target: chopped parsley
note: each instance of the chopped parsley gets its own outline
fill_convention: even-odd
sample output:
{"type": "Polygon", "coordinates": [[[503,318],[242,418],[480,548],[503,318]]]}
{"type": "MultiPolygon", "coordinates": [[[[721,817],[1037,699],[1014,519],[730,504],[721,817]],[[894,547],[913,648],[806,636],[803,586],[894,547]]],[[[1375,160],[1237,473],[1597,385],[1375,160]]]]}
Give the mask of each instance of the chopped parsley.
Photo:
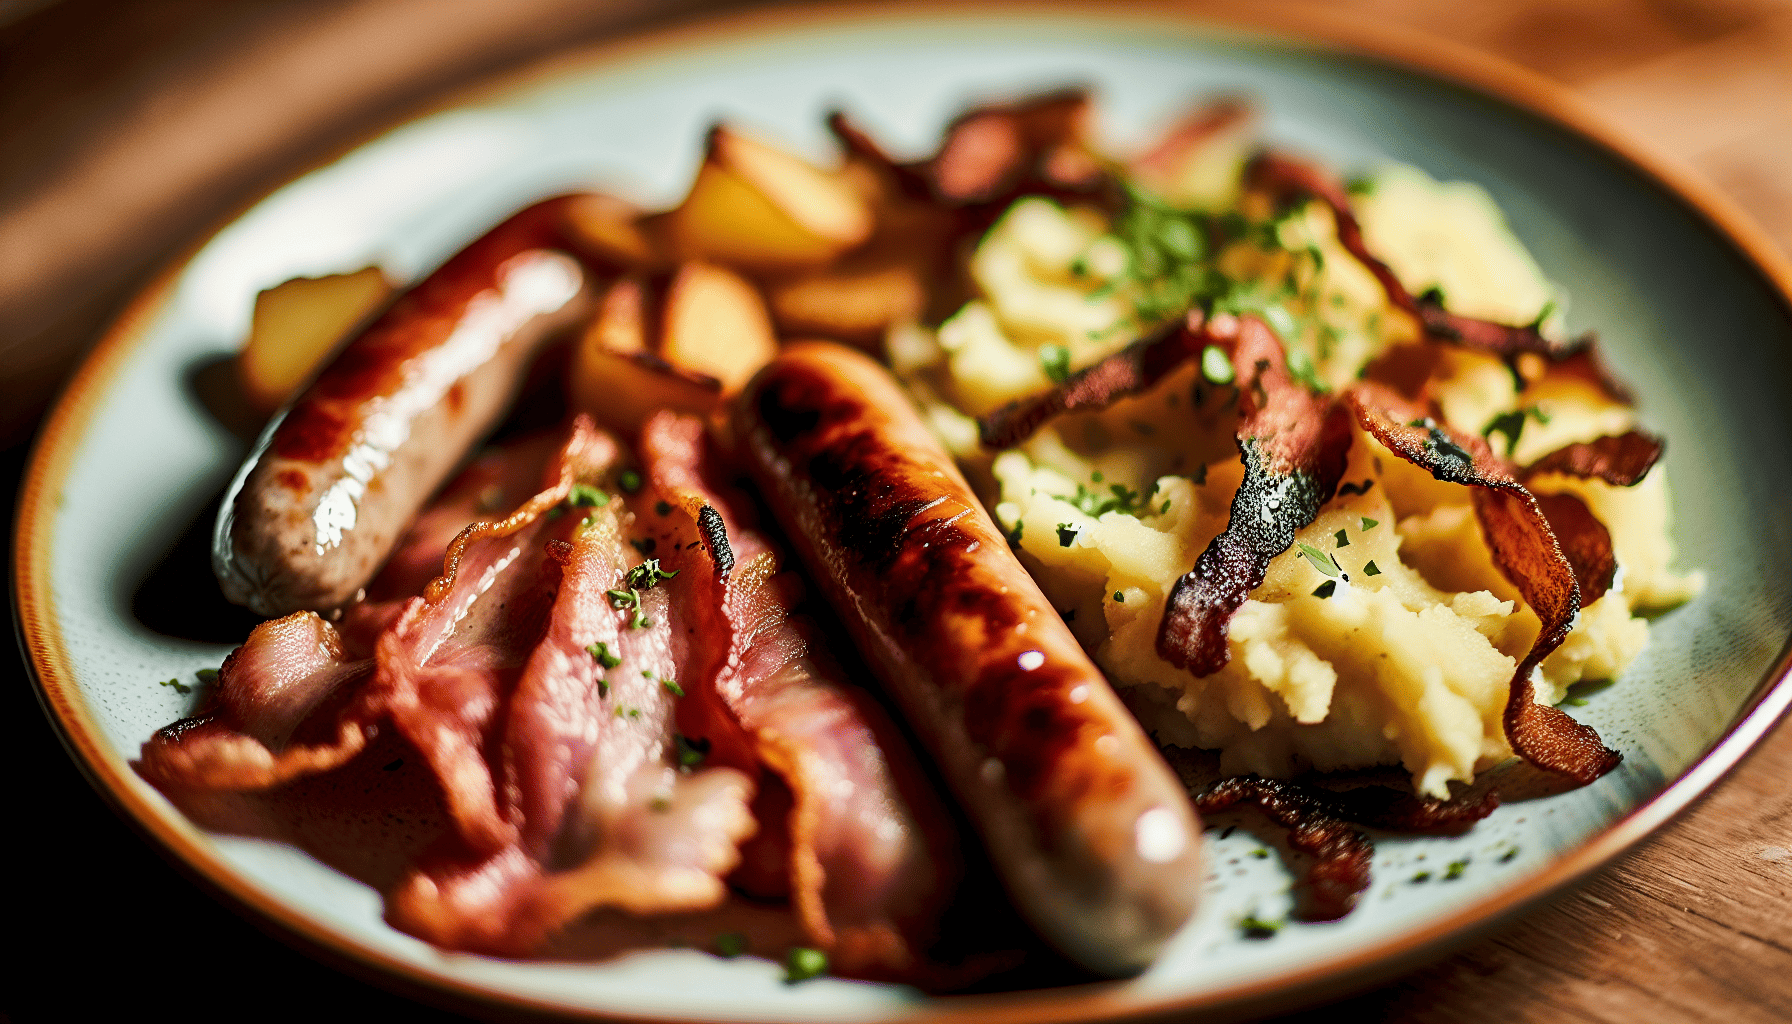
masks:
{"type": "Polygon", "coordinates": [[[1331,597],[1335,592],[1338,581],[1332,580],[1326,580],[1312,591],[1312,595],[1322,599],[1331,597]]]}
{"type": "Polygon", "coordinates": [[[1460,879],[1465,873],[1470,861],[1467,857],[1452,862],[1448,865],[1444,877],[1444,881],[1460,879]]]}
{"type": "Polygon", "coordinates": [[[1374,561],[1370,560],[1364,565],[1364,575],[1371,577],[1380,575],[1381,571],[1374,561]]]}
{"type": "Polygon", "coordinates": [[[639,590],[632,588],[626,591],[620,590],[609,590],[605,592],[613,607],[619,610],[632,609],[633,613],[629,624],[631,628],[643,628],[651,625],[651,621],[645,617],[640,605],[641,600],[639,590]]]}
{"type": "Polygon", "coordinates": [[[791,947],[785,957],[785,984],[795,984],[822,976],[828,971],[828,959],[826,954],[820,950],[804,947],[791,947]]]}
{"type": "Polygon", "coordinates": [[[1527,420],[1533,419],[1543,426],[1549,424],[1549,416],[1534,404],[1494,416],[1482,429],[1481,436],[1488,438],[1497,431],[1506,438],[1506,454],[1508,458],[1512,457],[1518,444],[1527,420]]]}
{"type": "Polygon", "coordinates": [[[606,669],[618,667],[622,660],[620,656],[611,652],[607,643],[602,641],[598,641],[584,648],[596,662],[606,669]]]}
{"type": "Polygon", "coordinates": [[[692,769],[702,764],[711,748],[711,743],[708,739],[687,737],[674,732],[674,740],[678,765],[683,768],[692,769]]]}
{"type": "Polygon", "coordinates": [[[724,958],[735,958],[746,952],[748,948],[748,941],[746,935],[740,932],[728,932],[716,936],[712,943],[713,948],[718,955],[724,958]]]}
{"type": "Polygon", "coordinates": [[[1301,542],[1297,542],[1297,546],[1302,556],[1319,572],[1334,579],[1343,578],[1343,572],[1334,557],[1311,545],[1301,542]]]}
{"type": "Polygon", "coordinates": [[[685,697],[685,692],[682,688],[675,680],[662,677],[659,681],[674,697],[685,697]]]}
{"type": "MultiPolygon", "coordinates": [[[[1117,483],[1109,485],[1107,494],[1092,490],[1079,482],[1075,496],[1062,496],[1062,500],[1067,501],[1086,515],[1097,518],[1107,512],[1116,511],[1137,515],[1147,509],[1156,492],[1156,484],[1148,491],[1142,492],[1117,483]]],[[[1096,483],[1102,482],[1101,474],[1092,474],[1092,481],[1096,483]]]]}
{"type": "Polygon", "coordinates": [[[165,681],[161,681],[159,685],[173,688],[180,695],[185,695],[191,692],[192,687],[183,683],[177,678],[172,678],[165,681]]]}
{"type": "Polygon", "coordinates": [[[1078,528],[1069,523],[1059,523],[1056,528],[1060,547],[1070,547],[1074,542],[1079,532],[1078,528]]]}
{"type": "Polygon", "coordinates": [[[1117,603],[1124,603],[1125,599],[1124,595],[1122,591],[1115,591],[1113,594],[1113,600],[1117,603]]]}
{"type": "Polygon", "coordinates": [[[1234,366],[1225,352],[1217,346],[1209,345],[1203,349],[1201,359],[1201,369],[1203,377],[1212,384],[1219,385],[1231,384],[1236,378],[1234,366]]]}
{"type": "Polygon", "coordinates": [[[1349,546],[1350,543],[1345,529],[1339,529],[1334,536],[1337,547],[1349,546]]]}
{"type": "Polygon", "coordinates": [[[1018,549],[1021,545],[1024,525],[1023,521],[1017,520],[1008,537],[1011,546],[1018,549]]]}
{"type": "Polygon", "coordinates": [[[1274,937],[1283,926],[1283,922],[1265,920],[1257,917],[1253,914],[1240,918],[1238,924],[1241,933],[1244,938],[1255,940],[1266,940],[1274,937]]]}
{"type": "Polygon", "coordinates": [[[1368,517],[1361,517],[1361,530],[1367,531],[1379,525],[1379,521],[1368,517]]]}
{"type": "Polygon", "coordinates": [[[625,469],[618,474],[617,483],[621,490],[628,494],[638,493],[644,483],[639,473],[631,469],[625,469]]]}
{"type": "Polygon", "coordinates": [[[1038,357],[1042,370],[1049,379],[1055,383],[1064,383],[1070,377],[1070,350],[1065,346],[1054,344],[1045,344],[1038,349],[1038,357]]]}
{"type": "Polygon", "coordinates": [[[606,492],[594,486],[581,483],[574,483],[571,488],[567,501],[572,507],[603,507],[609,503],[611,496],[606,492]]]}
{"type": "Polygon", "coordinates": [[[196,671],[195,676],[198,682],[203,685],[208,685],[216,681],[219,676],[219,669],[204,668],[196,671]]]}
{"type": "Polygon", "coordinates": [[[1410,882],[1413,884],[1421,884],[1429,881],[1433,875],[1428,871],[1420,871],[1411,877],[1410,882]]]}
{"type": "Polygon", "coordinates": [[[659,559],[648,559],[625,572],[624,582],[632,588],[643,590],[650,590],[662,581],[671,579],[678,574],[677,570],[668,572],[661,569],[659,559]]]}

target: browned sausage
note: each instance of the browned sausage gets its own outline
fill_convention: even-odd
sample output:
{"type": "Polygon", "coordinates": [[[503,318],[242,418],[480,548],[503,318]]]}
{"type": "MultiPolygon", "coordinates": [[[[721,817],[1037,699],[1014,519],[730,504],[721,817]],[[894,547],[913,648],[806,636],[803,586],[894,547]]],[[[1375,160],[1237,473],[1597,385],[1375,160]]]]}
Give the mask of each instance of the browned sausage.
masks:
{"type": "Polygon", "coordinates": [[[735,430],[752,472],[802,557],[980,829],[1014,900],[1048,939],[1082,963],[1112,976],[1141,971],[1194,909],[1202,884],[1198,821],[1184,789],[1021,565],[943,448],[930,434],[895,381],[872,360],[836,344],[809,343],[790,347],[759,374],[736,407],[735,430]]]}
{"type": "Polygon", "coordinates": [[[467,247],[405,294],[346,346],[259,441],[225,499],[214,534],[213,567],[226,597],[265,616],[281,616],[300,610],[328,611],[351,601],[379,568],[426,500],[506,410],[539,343],[584,314],[590,294],[584,266],[561,250],[566,211],[582,197],[565,195],[524,209],[467,247]]]}

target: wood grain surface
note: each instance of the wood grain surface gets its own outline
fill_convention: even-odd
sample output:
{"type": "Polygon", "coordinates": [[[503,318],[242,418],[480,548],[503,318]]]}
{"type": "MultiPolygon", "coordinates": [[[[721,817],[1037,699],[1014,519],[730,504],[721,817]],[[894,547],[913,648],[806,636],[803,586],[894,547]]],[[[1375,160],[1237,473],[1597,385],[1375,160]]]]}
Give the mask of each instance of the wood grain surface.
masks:
{"type": "MultiPolygon", "coordinates": [[[[195,0],[0,2],[0,476],[15,487],[24,439],[62,374],[153,268],[290,174],[451,85],[586,37],[738,3],[536,0],[274,0],[233,6],[195,0]]],[[[1359,1019],[1410,1022],[1780,1022],[1792,1020],[1792,786],[1792,728],[1784,724],[1698,806],[1586,885],[1405,978],[1333,1004],[1274,1019],[1287,1023],[1359,1019]]],[[[8,661],[6,775],[13,783],[5,917],[19,943],[0,981],[0,1022],[133,1015],[160,1003],[190,1019],[366,1017],[457,1019],[365,984],[262,936],[165,863],[109,811],[66,757],[35,704],[21,665],[8,661]]],[[[1429,32],[1501,56],[1564,84],[1617,124],[1710,179],[1792,251],[1792,0],[1516,0],[1484,3],[1425,0],[1345,0],[1310,7],[1429,32]]],[[[1222,15],[1239,3],[1183,4],[1222,15]]]]}

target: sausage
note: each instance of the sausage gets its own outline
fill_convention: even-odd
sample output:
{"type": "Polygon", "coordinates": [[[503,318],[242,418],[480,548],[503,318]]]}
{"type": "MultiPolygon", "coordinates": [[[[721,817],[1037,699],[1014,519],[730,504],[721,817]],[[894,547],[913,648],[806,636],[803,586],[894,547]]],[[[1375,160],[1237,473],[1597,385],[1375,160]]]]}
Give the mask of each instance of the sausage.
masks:
{"type": "Polygon", "coordinates": [[[583,315],[591,302],[587,268],[564,251],[563,230],[568,209],[584,197],[563,196],[528,206],[474,242],[403,295],[347,345],[288,409],[265,431],[225,495],[213,537],[213,567],[226,598],[265,616],[282,616],[299,610],[330,611],[350,602],[379,569],[415,515],[480,437],[494,426],[511,401],[542,342],[583,315]]]}
{"type": "Polygon", "coordinates": [[[1202,884],[1199,822],[1183,787],[1017,559],[945,450],[927,429],[896,382],[871,359],[836,344],[806,342],[788,348],[753,380],[734,409],[733,431],[751,471],[800,555],[976,824],[1013,899],[1044,936],[1080,963],[1114,977],[1141,971],[1194,910],[1202,884]]]}

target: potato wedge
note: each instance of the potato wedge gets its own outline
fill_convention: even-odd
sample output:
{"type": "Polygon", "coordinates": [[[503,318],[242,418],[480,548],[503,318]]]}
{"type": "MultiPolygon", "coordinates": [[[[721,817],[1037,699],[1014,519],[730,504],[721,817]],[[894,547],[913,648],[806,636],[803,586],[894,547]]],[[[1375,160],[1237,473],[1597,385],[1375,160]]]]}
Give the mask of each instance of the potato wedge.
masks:
{"type": "Polygon", "coordinates": [[[1229,205],[1236,199],[1241,166],[1259,142],[1255,112],[1245,100],[1224,97],[1190,111],[1180,118],[1149,151],[1131,162],[1130,169],[1136,181],[1173,205],[1211,210],[1229,205]]]}
{"type": "Polygon", "coordinates": [[[727,268],[703,262],[683,263],[667,288],[658,354],[675,366],[719,379],[727,393],[737,392],[757,370],[775,357],[778,345],[769,314],[756,286],[727,268]]]}
{"type": "Polygon", "coordinates": [[[236,364],[249,405],[264,417],[282,406],[310,377],[316,368],[330,355],[347,333],[390,298],[395,289],[378,267],[368,267],[353,273],[292,279],[260,293],[255,302],[250,333],[236,364]]]}
{"type": "Polygon", "coordinates": [[[567,225],[570,236],[586,256],[609,262],[626,271],[662,270],[671,264],[664,240],[653,228],[653,219],[646,217],[632,204],[612,196],[593,193],[578,197],[568,208],[567,225]]]}
{"type": "Polygon", "coordinates": [[[767,289],[770,308],[778,330],[785,336],[802,335],[829,338],[872,348],[893,323],[918,319],[925,309],[927,295],[921,272],[908,259],[886,258],[880,261],[830,267],[810,275],[773,282],[767,289]]]}
{"type": "Polygon", "coordinates": [[[567,383],[574,408],[591,414],[601,426],[629,436],[637,433],[648,417],[662,407],[704,416],[722,399],[722,383],[714,377],[679,368],[649,349],[653,289],[639,278],[625,278],[612,285],[600,302],[599,314],[574,347],[567,383]]]}
{"type": "Polygon", "coordinates": [[[666,214],[665,227],[670,244],[680,258],[711,260],[753,272],[821,266],[870,237],[874,215],[859,190],[839,172],[830,172],[720,125],[709,136],[706,154],[689,194],[680,206],[666,214]]]}

